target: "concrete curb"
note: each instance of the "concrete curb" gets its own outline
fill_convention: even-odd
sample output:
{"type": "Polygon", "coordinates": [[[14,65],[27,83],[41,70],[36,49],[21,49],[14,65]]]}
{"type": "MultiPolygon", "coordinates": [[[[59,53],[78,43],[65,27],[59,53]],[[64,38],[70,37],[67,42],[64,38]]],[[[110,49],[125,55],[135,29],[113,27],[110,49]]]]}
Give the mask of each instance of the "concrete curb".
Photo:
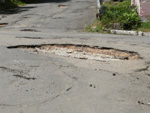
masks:
{"type": "Polygon", "coordinates": [[[143,32],[143,36],[149,36],[150,38],[150,32],[143,32]]]}
{"type": "Polygon", "coordinates": [[[137,31],[133,31],[121,30],[110,30],[110,33],[115,34],[123,35],[127,35],[140,36],[150,36],[150,32],[146,33],[148,32],[137,31]]]}
{"type": "Polygon", "coordinates": [[[137,36],[138,34],[138,32],[136,31],[131,31],[119,30],[110,30],[110,33],[114,34],[118,34],[123,35],[123,34],[128,35],[132,35],[137,36]]]}

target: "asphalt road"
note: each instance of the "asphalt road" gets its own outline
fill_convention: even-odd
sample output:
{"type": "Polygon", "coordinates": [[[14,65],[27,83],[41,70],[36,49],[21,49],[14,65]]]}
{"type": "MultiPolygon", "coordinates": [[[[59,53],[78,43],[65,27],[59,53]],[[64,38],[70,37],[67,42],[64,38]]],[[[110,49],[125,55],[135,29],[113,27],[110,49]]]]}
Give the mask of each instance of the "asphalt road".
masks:
{"type": "Polygon", "coordinates": [[[95,19],[95,2],[92,0],[74,0],[70,1],[52,2],[47,2],[36,4],[31,4],[24,7],[3,12],[1,12],[0,17],[1,18],[0,23],[8,23],[7,26],[0,28],[0,103],[0,113],[68,113],[149,113],[150,109],[150,37],[142,37],[122,35],[95,34],[82,32],[85,27],[95,19]],[[137,52],[141,58],[133,60],[104,61],[89,60],[66,57],[50,54],[40,54],[42,53],[35,54],[24,49],[15,48],[13,49],[7,48],[11,46],[22,45],[40,45],[42,44],[78,44],[103,47],[108,47],[123,50],[137,52]],[[59,5],[67,5],[60,8],[59,5]]]}
{"type": "Polygon", "coordinates": [[[91,0],[71,0],[73,1],[67,0],[52,0],[57,2],[46,2],[45,2],[38,4],[31,4],[27,6],[17,9],[13,9],[8,11],[2,12],[2,13],[7,15],[3,15],[4,19],[2,19],[1,22],[8,23],[9,23],[9,26],[5,28],[8,28],[6,29],[22,30],[27,28],[30,29],[34,29],[39,31],[50,32],[62,32],[77,31],[81,31],[91,23],[95,18],[96,8],[95,9],[96,4],[95,1],[91,0]],[[60,2],[57,1],[62,1],[60,2]]]}

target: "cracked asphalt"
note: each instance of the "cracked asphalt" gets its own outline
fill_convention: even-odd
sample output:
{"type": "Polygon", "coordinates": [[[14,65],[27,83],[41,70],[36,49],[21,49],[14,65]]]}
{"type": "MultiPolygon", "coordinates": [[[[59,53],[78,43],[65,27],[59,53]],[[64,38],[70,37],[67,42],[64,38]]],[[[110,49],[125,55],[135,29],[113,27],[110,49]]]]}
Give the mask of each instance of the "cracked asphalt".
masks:
{"type": "Polygon", "coordinates": [[[150,109],[150,37],[142,37],[122,35],[87,33],[83,32],[85,27],[89,25],[95,18],[96,10],[96,3],[92,0],[61,0],[61,2],[49,2],[43,1],[43,3],[36,4],[32,4],[19,8],[0,12],[0,23],[9,23],[4,27],[0,27],[0,104],[0,113],[56,113],[149,113],[150,109]],[[11,46],[24,45],[40,45],[43,44],[71,44],[86,45],[104,47],[109,47],[117,49],[138,52],[141,58],[133,60],[104,61],[88,60],[60,56],[52,54],[44,54],[39,53],[35,54],[24,49],[21,50],[16,48],[13,49],[7,48],[11,46]],[[57,7],[60,5],[65,5],[65,7],[57,7]]]}

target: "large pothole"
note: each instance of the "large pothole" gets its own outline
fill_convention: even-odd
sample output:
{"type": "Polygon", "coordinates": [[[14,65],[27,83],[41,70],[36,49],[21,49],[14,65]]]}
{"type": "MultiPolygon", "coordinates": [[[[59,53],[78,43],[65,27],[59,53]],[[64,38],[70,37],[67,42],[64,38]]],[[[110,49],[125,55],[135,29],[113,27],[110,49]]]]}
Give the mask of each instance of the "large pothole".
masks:
{"type": "Polygon", "coordinates": [[[47,44],[43,45],[23,45],[7,47],[10,49],[15,48],[26,49],[30,50],[34,53],[38,53],[53,54],[68,57],[72,57],[82,59],[102,60],[131,60],[140,58],[139,54],[137,52],[122,50],[112,48],[104,47],[93,46],[83,45],[64,44],[63,44],[47,44]]]}
{"type": "Polygon", "coordinates": [[[58,5],[59,8],[68,8],[68,6],[66,5],[58,5]]]}
{"type": "Polygon", "coordinates": [[[9,24],[7,23],[0,23],[0,28],[3,27],[4,27],[9,24]]]}

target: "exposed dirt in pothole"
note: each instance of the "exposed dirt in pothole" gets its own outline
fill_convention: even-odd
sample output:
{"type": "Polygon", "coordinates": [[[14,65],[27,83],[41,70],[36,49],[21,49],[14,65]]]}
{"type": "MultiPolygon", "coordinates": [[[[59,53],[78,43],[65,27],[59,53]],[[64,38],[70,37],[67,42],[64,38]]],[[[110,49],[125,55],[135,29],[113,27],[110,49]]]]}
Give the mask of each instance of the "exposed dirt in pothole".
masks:
{"type": "Polygon", "coordinates": [[[83,45],[63,44],[50,44],[46,45],[24,45],[8,47],[9,48],[17,48],[28,49],[32,49],[34,53],[46,53],[54,54],[62,56],[71,57],[82,59],[86,59],[101,60],[131,60],[140,58],[139,54],[136,52],[129,51],[116,49],[112,48],[104,47],[93,46],[83,45]]]}
{"type": "Polygon", "coordinates": [[[68,6],[66,5],[58,5],[59,8],[68,8],[68,6]]]}
{"type": "Polygon", "coordinates": [[[9,24],[7,23],[0,23],[0,28],[3,27],[4,27],[9,24]]]}

